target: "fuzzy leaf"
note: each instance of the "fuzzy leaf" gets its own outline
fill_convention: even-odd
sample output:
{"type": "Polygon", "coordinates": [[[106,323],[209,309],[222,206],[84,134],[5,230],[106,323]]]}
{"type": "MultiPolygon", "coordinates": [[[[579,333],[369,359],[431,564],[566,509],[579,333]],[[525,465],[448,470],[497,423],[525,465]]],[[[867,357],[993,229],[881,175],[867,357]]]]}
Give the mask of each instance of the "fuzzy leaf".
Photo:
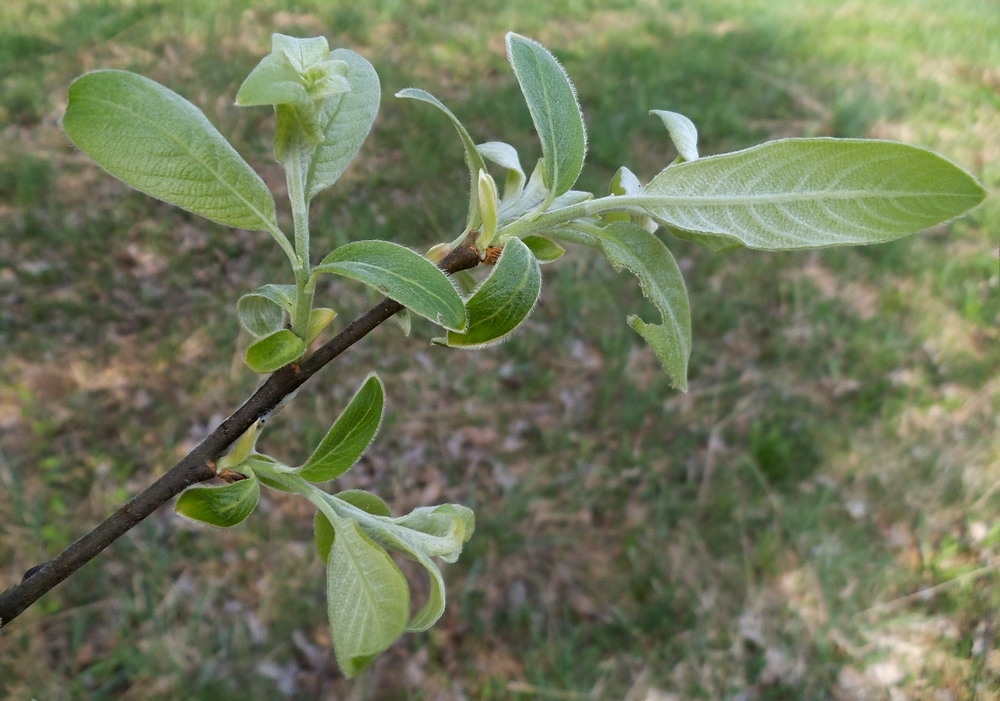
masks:
{"type": "Polygon", "coordinates": [[[777,141],[725,155],[709,157],[665,169],[645,187],[643,207],[661,223],[688,232],[720,235],[734,238],[751,248],[775,250],[842,245],[879,243],[893,240],[956,217],[982,201],[986,192],[972,177],[956,165],[927,150],[899,143],[871,140],[814,138],[777,141]]]}
{"type": "Polygon", "coordinates": [[[384,241],[355,241],[340,247],[330,253],[313,272],[342,275],[363,282],[405,306],[415,313],[451,330],[463,330],[466,325],[466,313],[461,298],[445,274],[426,258],[400,245],[384,241]]]}
{"type": "Polygon", "coordinates": [[[336,420],[325,437],[306,462],[297,470],[300,476],[312,482],[323,482],[334,479],[348,470],[361,456],[374,438],[380,425],[384,406],[384,391],[381,381],[375,374],[371,374],[354,396],[349,404],[336,420]]]}
{"type": "Polygon", "coordinates": [[[405,578],[387,553],[362,532],[354,521],[337,519],[333,524],[336,535],[329,552],[327,572],[328,608],[334,646],[338,662],[345,675],[350,678],[362,671],[376,656],[387,648],[404,632],[409,616],[409,591],[405,578]]]}
{"type": "Polygon", "coordinates": [[[347,78],[351,88],[350,92],[326,98],[322,103],[318,115],[320,140],[311,157],[306,177],[307,201],[312,199],[317,193],[336,182],[356,155],[371,129],[379,108],[381,91],[378,75],[368,61],[358,54],[347,49],[337,49],[330,53],[330,59],[342,61],[347,65],[347,78]]]}
{"type": "Polygon", "coordinates": [[[538,262],[526,245],[520,239],[512,238],[507,242],[497,263],[489,276],[467,302],[469,324],[465,333],[448,332],[446,339],[434,339],[451,347],[475,349],[498,343],[511,334],[530,314],[540,294],[542,277],[538,262]]]}
{"type": "Polygon", "coordinates": [[[644,295],[656,306],[662,317],[662,324],[650,324],[635,315],[629,317],[628,322],[652,347],[675,387],[683,391],[687,390],[687,368],[692,344],[691,323],[688,295],[682,275],[670,251],[658,238],[638,225],[628,222],[615,222],[602,229],[587,228],[612,264],[618,269],[625,267],[638,277],[644,295]]]}
{"type": "Polygon", "coordinates": [[[271,373],[290,363],[299,359],[305,352],[307,348],[303,340],[299,338],[291,331],[287,329],[281,329],[262,338],[247,348],[245,355],[245,363],[253,371],[260,374],[271,373]]]}
{"type": "Polygon", "coordinates": [[[175,511],[186,517],[220,527],[231,527],[245,520],[253,511],[259,498],[259,482],[254,476],[249,478],[218,487],[197,486],[191,487],[181,493],[175,505],[175,511]]]}
{"type": "Polygon", "coordinates": [[[561,257],[565,252],[564,248],[544,236],[536,235],[529,235],[522,239],[524,243],[534,255],[540,264],[547,264],[553,262],[561,257]]]}
{"type": "Polygon", "coordinates": [[[503,193],[502,204],[507,204],[516,200],[520,195],[526,181],[526,176],[521,166],[517,152],[511,145],[501,142],[489,142],[476,146],[482,157],[504,168],[508,171],[503,193]]]}
{"type": "Polygon", "coordinates": [[[242,326],[256,338],[261,338],[285,327],[285,314],[291,315],[295,305],[296,289],[294,285],[285,285],[269,284],[258,288],[240,297],[237,304],[237,315],[242,326]]]}
{"type": "Polygon", "coordinates": [[[306,344],[311,344],[333,320],[337,314],[334,310],[323,307],[318,307],[311,310],[307,333],[306,344]]]}
{"type": "Polygon", "coordinates": [[[273,231],[277,228],[273,198],[261,179],[197,108],[178,94],[151,80],[133,73],[117,70],[100,70],[78,77],[70,87],[68,108],[63,120],[63,128],[72,141],[111,174],[140,191],[216,222],[241,229],[273,231]]]}
{"type": "Polygon", "coordinates": [[[689,162],[695,161],[699,159],[697,147],[698,135],[696,127],[689,118],[679,113],[662,110],[651,110],[650,113],[660,117],[666,127],[677,150],[683,160],[689,162]]]}
{"type": "Polygon", "coordinates": [[[583,168],[586,151],[586,134],[583,117],[575,91],[566,73],[553,55],[537,42],[512,32],[506,35],[507,54],[523,93],[542,146],[544,166],[544,184],[550,192],[550,199],[571,189],[583,168]]]}
{"type": "Polygon", "coordinates": [[[466,226],[467,230],[474,229],[479,216],[478,199],[478,172],[487,170],[484,160],[471,137],[460,121],[447,107],[431,94],[423,90],[415,88],[407,88],[396,93],[397,98],[414,99],[428,103],[438,108],[450,119],[458,132],[465,148],[466,159],[470,174],[470,197],[469,212],[466,226]]]}

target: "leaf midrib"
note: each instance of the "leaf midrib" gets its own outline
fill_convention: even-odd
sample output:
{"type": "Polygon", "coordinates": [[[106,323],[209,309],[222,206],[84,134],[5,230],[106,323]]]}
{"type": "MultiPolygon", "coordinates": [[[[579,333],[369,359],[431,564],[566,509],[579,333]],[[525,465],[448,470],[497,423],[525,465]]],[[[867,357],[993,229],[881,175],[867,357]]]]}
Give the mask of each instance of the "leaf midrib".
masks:
{"type": "Polygon", "coordinates": [[[136,112],[119,103],[104,98],[86,97],[78,97],[77,99],[83,102],[97,102],[115,107],[124,113],[135,117],[139,120],[151,126],[178,146],[215,177],[217,181],[227,188],[256,215],[265,226],[265,230],[272,231],[276,228],[275,224],[268,218],[235,187],[228,182],[213,168],[199,157],[196,152],[188,149],[185,143],[166,130],[158,123],[146,117],[141,113],[136,112]]]}

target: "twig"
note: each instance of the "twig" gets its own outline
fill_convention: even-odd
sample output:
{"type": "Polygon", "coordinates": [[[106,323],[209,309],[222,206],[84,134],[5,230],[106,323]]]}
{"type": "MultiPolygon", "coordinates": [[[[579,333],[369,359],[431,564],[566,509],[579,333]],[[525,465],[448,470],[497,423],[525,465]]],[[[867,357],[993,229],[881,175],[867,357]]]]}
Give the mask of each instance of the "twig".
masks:
{"type": "MultiPolygon", "coordinates": [[[[213,462],[261,417],[269,413],[324,366],[402,309],[404,305],[387,298],[354,321],[300,364],[290,364],[272,374],[249,399],[171,469],[147,488],[131,499],[103,522],[47,563],[29,569],[22,582],[0,593],[0,627],[4,627],[43,595],[64,580],[165,503],[191,485],[217,477],[213,462]]],[[[438,263],[438,267],[448,274],[476,267],[481,261],[474,245],[475,231],[463,243],[438,263]]]]}

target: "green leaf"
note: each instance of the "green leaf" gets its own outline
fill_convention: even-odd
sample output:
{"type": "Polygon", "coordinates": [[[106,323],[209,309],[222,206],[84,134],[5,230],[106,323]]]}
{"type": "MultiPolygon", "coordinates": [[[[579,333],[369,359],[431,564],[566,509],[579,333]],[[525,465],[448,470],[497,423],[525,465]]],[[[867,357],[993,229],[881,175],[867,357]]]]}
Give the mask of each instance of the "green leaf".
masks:
{"type": "Polygon", "coordinates": [[[306,344],[311,344],[319,335],[332,321],[336,317],[337,313],[331,309],[323,307],[318,307],[311,310],[307,333],[306,344]]]}
{"type": "Polygon", "coordinates": [[[300,476],[312,482],[323,482],[334,479],[348,470],[362,455],[376,435],[380,424],[384,406],[384,390],[380,380],[374,373],[369,376],[344,410],[336,420],[327,434],[306,462],[297,470],[300,476]]]}
{"type": "Polygon", "coordinates": [[[780,140],[726,155],[709,157],[667,168],[646,185],[642,206],[661,223],[684,231],[733,237],[751,248],[773,250],[840,245],[880,243],[893,240],[956,217],[985,199],[985,191],[972,177],[957,166],[930,151],[902,144],[882,141],[816,138],[780,140]]]}
{"type": "Polygon", "coordinates": [[[181,493],[175,505],[175,511],[186,517],[220,527],[231,527],[245,520],[253,511],[259,498],[259,484],[257,478],[252,477],[219,487],[193,486],[181,493]]]}
{"type": "Polygon", "coordinates": [[[540,264],[547,264],[553,262],[561,257],[565,252],[564,248],[544,236],[536,235],[530,235],[523,238],[522,241],[531,251],[540,264]]]}
{"type": "Polygon", "coordinates": [[[329,552],[327,573],[328,609],[335,652],[342,671],[349,678],[358,674],[379,654],[386,649],[404,632],[409,614],[409,591],[405,578],[386,552],[361,531],[356,523],[349,520],[337,519],[333,524],[336,535],[329,552]]]}
{"type": "Polygon", "coordinates": [[[307,349],[306,344],[291,331],[287,329],[282,329],[268,335],[254,343],[245,352],[245,363],[253,371],[260,374],[271,373],[290,363],[299,359],[307,349]]]}
{"type": "Polygon", "coordinates": [[[570,190],[582,171],[586,150],[586,133],[582,114],[575,91],[566,73],[551,53],[540,44],[510,31],[506,36],[507,54],[523,93],[542,146],[544,166],[544,184],[550,192],[550,199],[570,190]]]}
{"type": "Polygon", "coordinates": [[[376,495],[372,493],[362,490],[347,490],[339,493],[333,496],[357,507],[370,514],[380,516],[391,517],[391,512],[386,502],[376,495]]]}
{"type": "Polygon", "coordinates": [[[715,234],[707,234],[699,232],[686,231],[674,226],[666,226],[665,229],[678,238],[696,243],[706,248],[714,253],[719,253],[737,249],[744,248],[743,243],[738,239],[730,236],[715,234]]]}
{"type": "Polygon", "coordinates": [[[195,106],[174,92],[145,77],[119,70],[103,70],[85,74],[72,83],[69,93],[69,103],[62,125],[70,139],[108,172],[138,190],[219,223],[242,229],[277,231],[273,198],[261,179],[195,106]]]}
{"type": "Polygon", "coordinates": [[[396,98],[414,99],[428,103],[438,108],[450,119],[458,132],[465,148],[466,160],[470,174],[470,197],[469,212],[466,227],[467,231],[475,228],[479,216],[478,199],[478,172],[487,170],[483,157],[465,127],[449,109],[435,97],[426,91],[414,88],[407,88],[396,93],[396,98]]]}
{"type": "Polygon", "coordinates": [[[314,518],[314,539],[317,552],[325,566],[329,564],[329,556],[335,537],[335,531],[333,526],[329,520],[321,511],[317,511],[314,518]]]}
{"type": "MultiPolygon", "coordinates": [[[[376,495],[362,490],[349,490],[336,494],[335,497],[349,503],[366,512],[373,515],[391,517],[391,511],[384,501],[376,495]]],[[[329,520],[321,511],[317,511],[314,520],[314,532],[317,551],[323,562],[327,565],[329,552],[335,537],[335,531],[329,520]]]]}
{"type": "Polygon", "coordinates": [[[604,228],[589,227],[586,231],[595,237],[611,263],[618,269],[625,267],[639,279],[643,293],[656,306],[662,317],[662,324],[650,324],[635,315],[629,317],[628,322],[652,347],[675,387],[687,391],[687,370],[692,341],[690,311],[687,290],[681,273],[670,251],[657,237],[639,226],[628,222],[615,222],[604,228]]]}
{"type": "Polygon", "coordinates": [[[390,526],[380,529],[371,528],[368,532],[377,541],[386,547],[396,550],[420,563],[427,571],[431,585],[428,600],[407,624],[406,630],[412,632],[424,631],[431,627],[443,614],[446,605],[445,584],[439,568],[431,557],[438,557],[447,562],[455,562],[462,551],[462,547],[471,537],[474,531],[475,521],[472,511],[465,506],[446,504],[435,507],[422,507],[401,518],[394,519],[390,526]]]}
{"type": "Polygon", "coordinates": [[[461,298],[445,274],[426,258],[398,244],[375,240],[351,242],[334,250],[314,269],[314,273],[329,273],[341,275],[363,282],[407,307],[415,313],[451,330],[463,330],[466,325],[466,313],[461,298]]]}
{"type": "Polygon", "coordinates": [[[698,160],[699,156],[697,148],[698,135],[696,127],[690,119],[680,113],[662,110],[651,110],[650,113],[660,117],[666,127],[675,146],[683,161],[692,162],[698,160]]]}
{"type": "Polygon", "coordinates": [[[317,193],[335,183],[353,160],[370,131],[379,109],[381,89],[377,73],[368,61],[358,54],[347,49],[337,49],[330,53],[330,58],[344,62],[347,67],[347,78],[351,88],[350,92],[326,98],[321,105],[318,118],[320,141],[310,159],[306,179],[307,201],[312,199],[317,193]]]}
{"type": "Polygon", "coordinates": [[[296,287],[292,285],[267,284],[240,297],[237,304],[237,315],[242,326],[256,338],[264,337],[285,327],[285,317],[286,313],[290,316],[294,308],[296,296],[296,287]]]}
{"type": "Polygon", "coordinates": [[[234,443],[231,450],[217,461],[217,473],[224,469],[231,469],[235,468],[245,461],[253,452],[261,430],[263,425],[262,421],[258,420],[238,439],[234,443]]]}
{"type": "Polygon", "coordinates": [[[467,302],[469,324],[465,333],[448,332],[446,339],[434,339],[439,343],[443,341],[447,346],[474,349],[498,343],[514,332],[530,313],[539,297],[542,279],[538,261],[521,239],[513,238],[507,242],[494,270],[467,302]]]}
{"type": "Polygon", "coordinates": [[[482,223],[479,236],[476,243],[480,251],[485,250],[492,242],[497,230],[498,220],[499,197],[494,179],[484,170],[479,172],[478,187],[478,200],[482,223]]]}
{"type": "Polygon", "coordinates": [[[501,142],[489,142],[477,145],[477,149],[482,157],[508,170],[501,204],[507,204],[516,200],[521,195],[526,179],[525,174],[521,166],[517,152],[511,145],[501,142]]]}

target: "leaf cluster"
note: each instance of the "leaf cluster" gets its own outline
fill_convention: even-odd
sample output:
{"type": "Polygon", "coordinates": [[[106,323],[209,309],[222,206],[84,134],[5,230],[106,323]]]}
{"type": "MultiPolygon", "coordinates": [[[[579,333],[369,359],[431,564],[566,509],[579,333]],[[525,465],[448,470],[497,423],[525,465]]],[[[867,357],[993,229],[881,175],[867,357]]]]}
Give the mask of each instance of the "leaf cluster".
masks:
{"type": "MultiPolygon", "coordinates": [[[[354,241],[328,252],[313,266],[309,230],[309,202],[343,174],[369,133],[380,105],[381,85],[369,61],[347,49],[330,50],[324,37],[303,39],[274,34],[271,51],[250,74],[236,95],[239,106],[272,105],[277,116],[274,155],[284,168],[294,224],[290,237],[278,226],[273,198],[261,179],[195,106],[168,88],[131,72],[106,70],[87,73],[73,82],[63,126],[73,142],[113,175],[141,191],[224,225],[269,232],[290,260],[291,281],[263,285],[241,296],[236,311],[241,324],[255,340],[245,353],[246,366],[263,375],[300,361],[337,315],[333,308],[315,304],[317,280],[327,273],[363,283],[404,306],[406,330],[411,312],[445,329],[434,343],[457,349],[479,349],[508,339],[531,313],[542,291],[542,265],[557,261],[566,251],[558,241],[589,246],[634,275],[660,318],[627,317],[629,325],[652,347],[674,386],[685,391],[692,340],[689,301],[683,277],[662,233],[693,241],[717,252],[740,247],[775,250],[890,241],[957,216],[980,202],[986,193],[970,175],[934,153],[904,144],[870,140],[786,139],[729,154],[700,158],[696,125],[678,113],[655,109],[679,155],[646,185],[623,165],[603,195],[573,189],[585,164],[587,139],[583,113],[569,77],[550,51],[531,39],[510,32],[506,50],[541,143],[542,156],[528,175],[514,146],[500,142],[476,143],[456,115],[430,93],[411,87],[396,94],[439,108],[454,126],[463,145],[470,181],[466,227],[453,242],[441,242],[423,255],[389,241],[354,241]],[[490,274],[465,295],[435,264],[450,250],[473,240],[490,274]]],[[[188,518],[227,528],[246,520],[258,502],[261,486],[302,496],[316,507],[315,541],[327,571],[328,609],[338,661],[348,677],[358,673],[404,632],[428,629],[445,608],[444,580],[435,558],[454,563],[475,528],[471,510],[457,504],[423,507],[397,518],[377,495],[357,490],[331,494],[316,486],[345,474],[361,457],[377,433],[384,410],[384,386],[374,374],[367,379],[305,463],[295,468],[256,450],[263,420],[241,436],[215,467],[225,486],[195,486],[180,495],[175,509],[188,518]],[[389,551],[418,562],[428,573],[432,587],[428,601],[411,617],[409,587],[389,551]]]]}

